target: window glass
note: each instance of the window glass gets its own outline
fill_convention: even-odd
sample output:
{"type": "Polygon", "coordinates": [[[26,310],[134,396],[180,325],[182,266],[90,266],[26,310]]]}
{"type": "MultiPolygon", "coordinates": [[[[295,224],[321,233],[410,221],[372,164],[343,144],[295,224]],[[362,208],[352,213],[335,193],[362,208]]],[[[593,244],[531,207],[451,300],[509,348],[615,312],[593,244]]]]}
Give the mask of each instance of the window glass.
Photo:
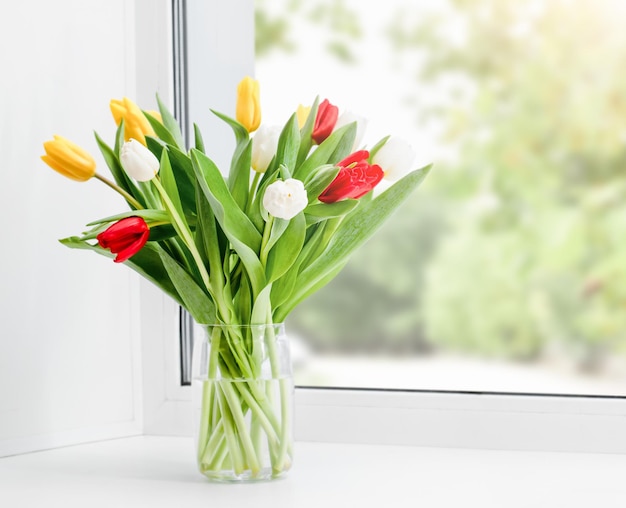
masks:
{"type": "Polygon", "coordinates": [[[288,319],[299,385],[506,392],[621,395],[626,393],[626,96],[626,32],[621,27],[626,4],[617,0],[435,1],[388,0],[384,3],[359,0],[256,0],[256,76],[261,82],[265,122],[283,124],[299,104],[309,105],[317,95],[370,120],[364,142],[369,147],[386,134],[398,134],[411,142],[417,152],[416,168],[433,161],[435,167],[423,185],[331,284],[299,306],[288,319]]]}

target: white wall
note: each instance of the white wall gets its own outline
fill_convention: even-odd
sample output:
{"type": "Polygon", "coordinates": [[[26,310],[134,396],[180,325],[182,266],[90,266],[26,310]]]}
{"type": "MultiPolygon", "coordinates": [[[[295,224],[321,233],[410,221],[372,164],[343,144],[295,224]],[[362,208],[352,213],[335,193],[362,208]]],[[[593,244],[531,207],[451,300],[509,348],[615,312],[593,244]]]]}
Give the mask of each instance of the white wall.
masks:
{"type": "Polygon", "coordinates": [[[42,142],[57,134],[65,135],[97,156],[99,172],[109,175],[93,137],[93,129],[111,143],[115,128],[108,106],[110,98],[134,97],[148,110],[155,106],[147,102],[145,89],[157,90],[156,76],[165,74],[163,69],[149,66],[141,52],[152,46],[154,52],[163,48],[148,38],[157,36],[155,24],[140,32],[143,39],[135,44],[136,25],[143,26],[139,15],[144,11],[163,14],[166,1],[91,0],[23,0],[4,5],[0,23],[1,106],[0,111],[0,360],[0,456],[83,441],[141,432],[141,380],[139,302],[138,278],[128,269],[90,252],[69,250],[56,239],[80,233],[88,221],[127,209],[121,198],[94,179],[80,184],[58,175],[41,162],[42,142]],[[148,69],[136,78],[136,68],[148,69]],[[136,67],[136,57],[143,56],[136,67]]]}

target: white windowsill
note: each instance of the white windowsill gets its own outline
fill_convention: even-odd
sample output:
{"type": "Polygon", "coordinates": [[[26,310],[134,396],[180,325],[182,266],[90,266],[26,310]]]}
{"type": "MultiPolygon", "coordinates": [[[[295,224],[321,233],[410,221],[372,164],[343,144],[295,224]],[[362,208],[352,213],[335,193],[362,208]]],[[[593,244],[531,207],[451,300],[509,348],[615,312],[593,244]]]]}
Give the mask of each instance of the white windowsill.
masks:
{"type": "Polygon", "coordinates": [[[271,482],[242,485],[209,484],[195,469],[192,440],[188,438],[142,436],[88,444],[0,459],[0,505],[27,507],[149,507],[154,508],[180,506],[187,508],[214,506],[228,507],[285,508],[374,506],[381,507],[394,506],[510,508],[521,507],[623,507],[626,499],[626,485],[623,481],[626,459],[625,455],[471,450],[411,447],[297,442],[294,466],[287,478],[271,482]]]}

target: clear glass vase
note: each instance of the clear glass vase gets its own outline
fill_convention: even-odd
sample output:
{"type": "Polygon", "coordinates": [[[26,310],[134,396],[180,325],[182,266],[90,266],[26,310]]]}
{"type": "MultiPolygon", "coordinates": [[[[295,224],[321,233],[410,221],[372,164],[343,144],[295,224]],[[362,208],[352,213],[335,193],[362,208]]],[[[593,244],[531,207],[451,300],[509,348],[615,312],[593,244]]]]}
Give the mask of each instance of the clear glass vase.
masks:
{"type": "Polygon", "coordinates": [[[265,325],[213,325],[203,328],[206,334],[194,343],[192,362],[192,375],[195,436],[198,466],[201,472],[211,480],[229,482],[266,480],[282,476],[290,469],[293,455],[293,396],[294,392],[289,343],[283,324],[265,325]]]}

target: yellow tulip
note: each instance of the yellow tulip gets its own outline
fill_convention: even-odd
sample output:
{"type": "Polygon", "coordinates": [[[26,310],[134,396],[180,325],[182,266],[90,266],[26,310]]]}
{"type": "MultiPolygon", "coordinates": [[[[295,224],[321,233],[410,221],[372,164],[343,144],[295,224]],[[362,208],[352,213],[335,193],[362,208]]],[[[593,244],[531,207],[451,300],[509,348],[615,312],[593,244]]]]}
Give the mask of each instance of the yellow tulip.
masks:
{"type": "Polygon", "coordinates": [[[96,163],[92,156],[80,147],[67,139],[54,134],[54,139],[44,143],[44,148],[46,155],[41,156],[42,160],[49,166],[61,174],[71,179],[78,181],[87,181],[95,175],[96,163]]]}
{"type": "Polygon", "coordinates": [[[302,129],[302,128],[306,122],[311,110],[311,106],[304,106],[300,104],[297,109],[296,112],[299,128],[302,129]]]}
{"type": "Polygon", "coordinates": [[[240,123],[250,132],[254,132],[259,127],[261,120],[261,113],[260,100],[259,85],[258,81],[247,76],[242,79],[238,85],[237,90],[236,119],[240,123]]]}
{"type": "Polygon", "coordinates": [[[154,136],[155,133],[146,117],[138,106],[128,98],[125,97],[121,100],[114,99],[110,101],[110,108],[114,119],[118,127],[122,119],[124,120],[124,138],[127,142],[132,138],[137,140],[146,146],[145,136],[154,136]]]}

